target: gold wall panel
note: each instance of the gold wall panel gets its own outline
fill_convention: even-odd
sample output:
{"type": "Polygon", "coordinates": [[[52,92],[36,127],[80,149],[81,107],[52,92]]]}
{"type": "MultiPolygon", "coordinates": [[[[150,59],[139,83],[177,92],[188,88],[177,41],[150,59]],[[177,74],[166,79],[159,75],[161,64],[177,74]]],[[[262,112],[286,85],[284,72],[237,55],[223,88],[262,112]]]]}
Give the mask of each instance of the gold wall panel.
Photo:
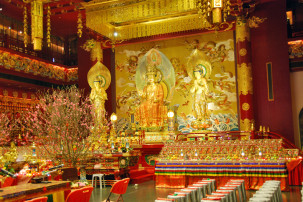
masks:
{"type": "Polygon", "coordinates": [[[141,103],[136,89],[135,78],[136,69],[143,55],[152,48],[157,48],[170,60],[175,70],[176,81],[174,94],[169,106],[178,108],[177,112],[179,126],[179,130],[183,132],[190,132],[193,130],[190,125],[193,118],[193,97],[190,92],[193,82],[190,78],[187,72],[187,66],[188,59],[192,52],[197,48],[204,52],[207,55],[212,66],[212,72],[207,82],[210,92],[207,99],[208,105],[208,111],[212,125],[208,130],[238,130],[238,124],[237,98],[236,87],[235,67],[233,31],[226,31],[228,32],[211,33],[187,37],[183,37],[160,41],[148,42],[137,44],[132,44],[116,47],[115,51],[116,77],[116,94],[117,108],[116,110],[118,117],[128,119],[141,103]]]}

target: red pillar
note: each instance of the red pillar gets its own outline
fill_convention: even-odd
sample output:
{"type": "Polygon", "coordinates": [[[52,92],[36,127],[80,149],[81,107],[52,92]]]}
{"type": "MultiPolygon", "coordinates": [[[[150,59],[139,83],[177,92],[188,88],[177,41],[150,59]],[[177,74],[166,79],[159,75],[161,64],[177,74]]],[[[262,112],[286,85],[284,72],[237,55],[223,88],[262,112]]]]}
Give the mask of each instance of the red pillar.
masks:
{"type": "Polygon", "coordinates": [[[253,104],[253,84],[252,75],[251,54],[250,31],[245,18],[241,16],[237,17],[236,32],[236,39],[237,61],[237,73],[238,89],[240,117],[240,131],[251,131],[251,126],[254,121],[253,104]]]}

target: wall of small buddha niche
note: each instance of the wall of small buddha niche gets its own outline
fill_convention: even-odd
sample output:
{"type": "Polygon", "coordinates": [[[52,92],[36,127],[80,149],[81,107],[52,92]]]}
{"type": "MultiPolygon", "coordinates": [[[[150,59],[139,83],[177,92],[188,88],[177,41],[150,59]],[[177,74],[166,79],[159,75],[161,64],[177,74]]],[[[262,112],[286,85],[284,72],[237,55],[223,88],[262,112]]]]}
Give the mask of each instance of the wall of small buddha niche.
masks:
{"type": "Polygon", "coordinates": [[[0,88],[0,111],[3,112],[3,111],[8,112],[18,112],[28,110],[34,106],[38,101],[38,99],[35,92],[26,92],[19,90],[11,88],[0,88]]]}
{"type": "Polygon", "coordinates": [[[191,127],[191,122],[195,120],[193,109],[193,97],[190,92],[193,82],[186,69],[189,58],[192,52],[196,49],[205,53],[208,57],[208,59],[212,66],[212,71],[210,77],[207,81],[209,92],[207,98],[209,118],[212,124],[206,129],[216,131],[220,131],[238,130],[238,118],[236,84],[234,35],[233,31],[224,32],[211,33],[165,40],[133,44],[121,46],[115,48],[116,91],[116,111],[121,123],[130,121],[130,113],[134,113],[140,105],[140,98],[137,91],[135,79],[136,69],[141,59],[150,49],[155,48],[160,51],[170,60],[175,71],[175,80],[176,80],[174,93],[169,106],[178,106],[177,122],[179,126],[178,130],[182,132],[193,132],[195,129],[191,127]]]}

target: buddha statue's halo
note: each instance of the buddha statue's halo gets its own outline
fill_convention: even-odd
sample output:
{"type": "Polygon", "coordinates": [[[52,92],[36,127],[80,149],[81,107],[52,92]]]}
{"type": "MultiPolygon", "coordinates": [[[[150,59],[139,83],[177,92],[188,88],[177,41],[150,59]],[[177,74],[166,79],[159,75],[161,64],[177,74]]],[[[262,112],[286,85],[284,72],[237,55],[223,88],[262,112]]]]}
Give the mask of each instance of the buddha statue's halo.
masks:
{"type": "Polygon", "coordinates": [[[99,81],[101,75],[105,80],[105,84],[103,84],[103,88],[106,90],[109,86],[111,82],[111,76],[110,72],[107,67],[100,62],[98,61],[89,71],[87,75],[87,79],[89,84],[91,88],[94,88],[94,81],[99,81]]]}
{"type": "Polygon", "coordinates": [[[210,78],[211,73],[212,69],[211,63],[210,63],[208,58],[206,54],[201,51],[197,49],[195,49],[191,54],[188,60],[187,65],[187,69],[186,67],[189,76],[193,79],[194,74],[193,76],[194,71],[199,70],[201,71],[202,76],[206,78],[206,79],[210,78]]]}
{"type": "Polygon", "coordinates": [[[136,72],[135,78],[137,91],[143,91],[144,88],[147,84],[146,76],[148,73],[148,67],[158,71],[157,75],[160,76],[161,80],[166,86],[168,91],[166,96],[165,98],[166,100],[170,100],[172,98],[175,85],[175,72],[173,67],[169,59],[160,51],[156,49],[151,49],[140,59],[136,72]]]}

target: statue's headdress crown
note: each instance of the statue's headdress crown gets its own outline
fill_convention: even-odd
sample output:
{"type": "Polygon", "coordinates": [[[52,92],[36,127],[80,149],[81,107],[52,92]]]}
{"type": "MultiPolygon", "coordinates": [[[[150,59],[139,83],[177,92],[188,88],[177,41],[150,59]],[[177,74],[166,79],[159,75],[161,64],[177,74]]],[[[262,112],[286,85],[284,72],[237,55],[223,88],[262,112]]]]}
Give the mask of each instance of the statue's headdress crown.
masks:
{"type": "Polygon", "coordinates": [[[157,74],[157,70],[155,66],[156,65],[148,65],[147,68],[147,75],[156,75],[157,74]]]}

